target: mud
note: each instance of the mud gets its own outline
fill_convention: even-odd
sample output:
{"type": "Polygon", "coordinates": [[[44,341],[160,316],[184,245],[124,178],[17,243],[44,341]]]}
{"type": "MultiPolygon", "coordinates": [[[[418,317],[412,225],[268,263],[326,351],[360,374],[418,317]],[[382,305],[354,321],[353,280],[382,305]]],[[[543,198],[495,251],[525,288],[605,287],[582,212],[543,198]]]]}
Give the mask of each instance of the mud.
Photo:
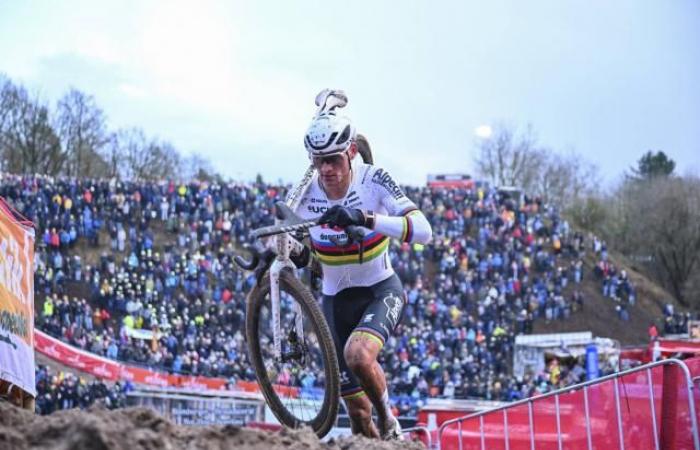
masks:
{"type": "Polygon", "coordinates": [[[147,408],[129,408],[111,411],[98,405],[86,410],[60,411],[47,416],[39,416],[0,400],[0,450],[14,450],[35,449],[72,450],[84,449],[97,450],[159,450],[192,449],[212,450],[218,449],[265,450],[289,449],[296,450],[367,450],[424,449],[420,443],[410,442],[384,442],[358,437],[344,437],[323,443],[309,430],[283,430],[279,432],[269,432],[233,426],[215,426],[197,427],[176,425],[147,408]]]}

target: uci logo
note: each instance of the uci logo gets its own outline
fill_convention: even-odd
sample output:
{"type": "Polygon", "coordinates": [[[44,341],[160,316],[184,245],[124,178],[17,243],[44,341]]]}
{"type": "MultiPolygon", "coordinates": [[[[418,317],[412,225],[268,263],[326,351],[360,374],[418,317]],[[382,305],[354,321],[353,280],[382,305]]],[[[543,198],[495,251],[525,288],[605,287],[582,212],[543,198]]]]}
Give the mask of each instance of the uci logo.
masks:
{"type": "Polygon", "coordinates": [[[327,211],[328,209],[328,207],[327,206],[323,206],[309,205],[308,208],[309,211],[317,214],[321,214],[327,211]]]}

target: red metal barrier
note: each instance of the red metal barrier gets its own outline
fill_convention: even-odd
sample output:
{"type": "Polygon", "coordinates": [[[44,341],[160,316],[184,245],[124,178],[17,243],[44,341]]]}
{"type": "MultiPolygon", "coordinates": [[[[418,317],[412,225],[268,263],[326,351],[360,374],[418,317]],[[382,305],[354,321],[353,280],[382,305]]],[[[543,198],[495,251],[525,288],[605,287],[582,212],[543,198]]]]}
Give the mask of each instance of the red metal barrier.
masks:
{"type": "Polygon", "coordinates": [[[693,392],[698,429],[700,429],[700,357],[694,357],[696,358],[691,358],[684,361],[688,367],[693,382],[695,387],[694,392],[693,392]]]}
{"type": "MultiPolygon", "coordinates": [[[[688,397],[693,388],[688,367],[681,361],[669,359],[650,364],[502,407],[445,422],[439,429],[437,438],[440,450],[453,449],[533,450],[590,449],[700,449],[698,441],[698,425],[694,402],[688,397]]],[[[700,361],[697,367],[700,372],[700,361]]]]}

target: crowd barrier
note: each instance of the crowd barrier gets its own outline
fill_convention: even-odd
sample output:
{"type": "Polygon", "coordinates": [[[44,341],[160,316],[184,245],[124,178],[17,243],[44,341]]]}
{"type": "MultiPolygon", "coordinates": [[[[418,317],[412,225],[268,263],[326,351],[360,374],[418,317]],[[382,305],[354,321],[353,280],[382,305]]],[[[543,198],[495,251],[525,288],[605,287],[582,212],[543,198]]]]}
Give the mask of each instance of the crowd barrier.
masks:
{"type": "Polygon", "coordinates": [[[698,431],[699,425],[696,410],[700,398],[693,384],[691,373],[700,375],[700,357],[687,364],[673,358],[656,362],[497,408],[444,422],[437,431],[437,444],[440,450],[457,449],[529,450],[596,449],[693,449],[700,450],[698,431]]]}
{"type": "Polygon", "coordinates": [[[218,425],[229,424],[239,426],[244,426],[250,423],[258,424],[264,421],[265,415],[265,404],[263,396],[259,394],[246,393],[227,391],[198,391],[175,388],[162,388],[149,387],[135,389],[127,393],[127,406],[149,407],[179,425],[218,425]]]}
{"type": "MultiPolygon", "coordinates": [[[[596,449],[691,449],[700,450],[698,432],[700,421],[696,413],[700,404],[700,389],[695,389],[695,384],[700,382],[700,357],[683,361],[671,359],[659,361],[546,394],[444,422],[430,440],[426,438],[423,442],[435,444],[440,450],[457,449],[529,450],[596,449]]],[[[137,384],[166,387],[219,390],[225,388],[227,379],[168,374],[124,364],[72,347],[38,330],[34,330],[36,351],[76,369],[110,381],[129,380],[137,384]]],[[[240,391],[259,392],[256,382],[238,382],[235,387],[240,391]]],[[[414,429],[415,434],[425,430],[414,429]]]]}

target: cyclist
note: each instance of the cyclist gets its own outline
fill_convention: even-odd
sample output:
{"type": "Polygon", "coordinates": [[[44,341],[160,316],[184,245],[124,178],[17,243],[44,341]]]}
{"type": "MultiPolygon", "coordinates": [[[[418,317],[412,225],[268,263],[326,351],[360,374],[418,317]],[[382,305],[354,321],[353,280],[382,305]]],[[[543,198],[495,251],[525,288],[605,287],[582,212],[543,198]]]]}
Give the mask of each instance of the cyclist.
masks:
{"type": "Polygon", "coordinates": [[[355,128],[349,119],[331,111],[315,116],[305,136],[305,146],[316,171],[296,213],[306,219],[320,219],[321,226],[310,228],[311,246],[322,267],[323,312],[332,331],[338,357],[341,375],[341,393],[349,414],[353,433],[386,439],[401,439],[401,428],[390,407],[386,378],[377,358],[384,344],[396,328],[401,318],[405,302],[402,284],[392,268],[388,252],[390,237],[404,242],[425,244],[432,238],[432,231],[428,221],[387,172],[381,168],[363,163],[358,154],[355,128]],[[350,225],[363,227],[365,232],[362,255],[358,244],[347,245],[347,236],[343,228],[350,225]],[[379,423],[372,422],[372,406],[376,411],[379,423]]]}

